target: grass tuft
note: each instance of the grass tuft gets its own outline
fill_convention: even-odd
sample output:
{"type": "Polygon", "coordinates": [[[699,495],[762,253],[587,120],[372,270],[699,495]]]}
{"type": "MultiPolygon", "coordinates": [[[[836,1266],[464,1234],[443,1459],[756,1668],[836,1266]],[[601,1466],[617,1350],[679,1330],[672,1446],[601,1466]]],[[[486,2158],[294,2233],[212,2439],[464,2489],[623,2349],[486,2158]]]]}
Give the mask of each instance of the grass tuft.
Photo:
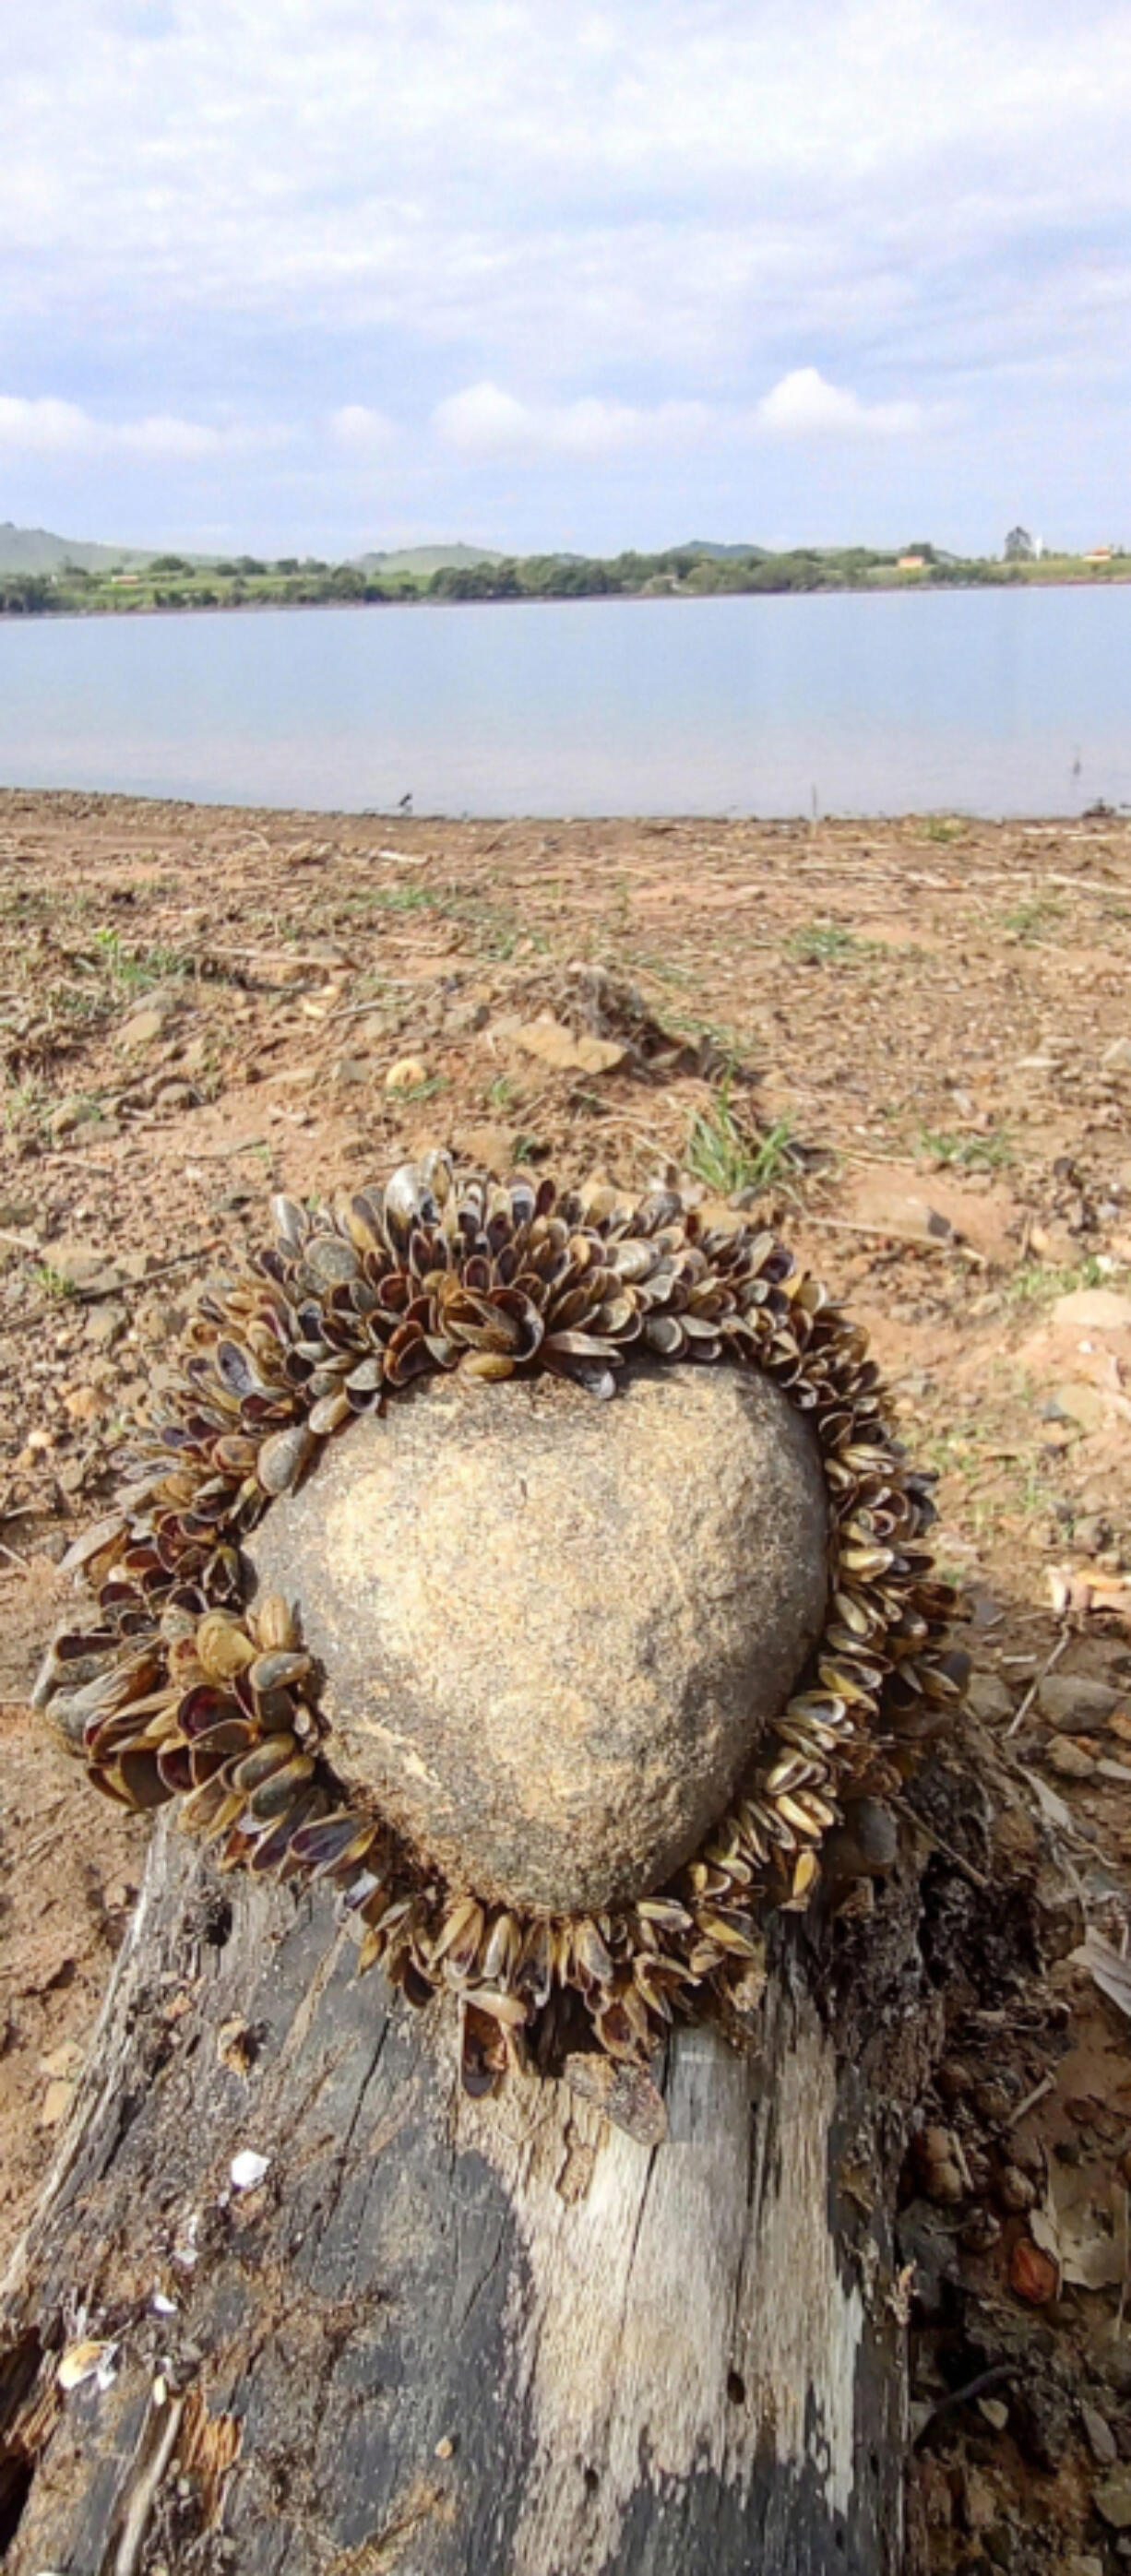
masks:
{"type": "Polygon", "coordinates": [[[867,955],[867,944],[842,925],[828,920],[815,920],[801,925],[788,936],[784,944],[786,955],[795,963],[809,965],[844,963],[867,955]]]}
{"type": "Polygon", "coordinates": [[[729,1084],[722,1084],[706,1109],[696,1112],[690,1125],[685,1160],[691,1174],[719,1197],[730,1197],[743,1190],[766,1190],[796,1170],[798,1158],[789,1120],[782,1117],[763,1133],[747,1128],[731,1107],[729,1084]]]}
{"type": "Polygon", "coordinates": [[[996,1171],[1015,1161],[1014,1150],[1007,1136],[1001,1131],[984,1135],[934,1131],[921,1126],[916,1139],[916,1148],[920,1153],[931,1156],[936,1162],[960,1171],[996,1171]]]}

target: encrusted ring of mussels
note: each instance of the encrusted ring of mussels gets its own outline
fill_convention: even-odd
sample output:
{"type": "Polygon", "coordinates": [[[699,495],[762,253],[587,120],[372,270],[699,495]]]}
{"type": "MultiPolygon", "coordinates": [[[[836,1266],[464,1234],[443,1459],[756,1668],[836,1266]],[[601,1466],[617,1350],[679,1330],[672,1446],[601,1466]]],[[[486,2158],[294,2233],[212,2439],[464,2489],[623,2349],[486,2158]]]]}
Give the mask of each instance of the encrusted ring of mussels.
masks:
{"type": "Polygon", "coordinates": [[[414,2003],[453,1987],[463,1998],[464,2082],[488,2092],[532,2044],[544,2064],[578,2002],[609,2057],[644,2066],[674,2015],[714,1995],[741,2005],[766,1906],[803,1907],[818,1878],[820,1843],[849,1800],[895,1787],[960,1692],[947,1658],[954,1593],[936,1579],[927,1547],[930,1479],[910,1469],[889,1425],[866,1337],[767,1230],[711,1228],[667,1189],[627,1206],[613,1189],[460,1172],[440,1153],[362,1192],[310,1209],[274,1200],[275,1245],[203,1289],[177,1366],[157,1373],[118,1508],[76,1543],[65,1563],[83,1569],[98,1603],[86,1623],[55,1638],[35,1694],[100,1789],[134,1808],[180,1799],[181,1822],[213,1844],[222,1866],[335,1885],[357,1935],[362,1969],[378,1961],[414,2003]],[[490,1379],[554,1370],[606,1398],[635,1355],[681,1362],[743,1364],[764,1372],[808,1419],[819,1443],[832,1523],[831,1605],[820,1645],[724,1815],[669,1886],[609,1913],[553,1917],[511,1913],[439,1878],[386,1823],[341,1787],[296,1614],[279,1597],[248,1607],[240,1543],[277,1496],[294,1488],[338,1427],[394,1398],[418,1376],[457,1368],[490,1379]]]}

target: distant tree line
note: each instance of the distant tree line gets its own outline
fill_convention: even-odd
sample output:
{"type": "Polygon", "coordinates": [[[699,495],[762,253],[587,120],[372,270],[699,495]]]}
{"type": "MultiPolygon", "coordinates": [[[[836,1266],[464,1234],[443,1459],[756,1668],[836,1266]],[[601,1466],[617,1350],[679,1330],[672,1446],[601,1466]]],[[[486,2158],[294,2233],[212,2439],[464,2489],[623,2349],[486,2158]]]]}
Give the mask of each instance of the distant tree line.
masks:
{"type": "Polygon", "coordinates": [[[47,612],[68,604],[59,597],[49,575],[0,572],[0,614],[35,614],[47,612]]]}
{"type": "Polygon", "coordinates": [[[379,577],[357,565],[290,556],[270,561],[245,554],[205,564],[171,551],[96,571],[65,563],[57,573],[0,572],[0,615],[31,615],[62,612],[174,610],[432,600],[444,602],[828,592],[905,585],[968,586],[1022,582],[1038,569],[1012,541],[1024,532],[1013,531],[1005,560],[956,557],[922,540],[899,552],[865,548],[728,549],[692,544],[649,553],[629,549],[607,559],[570,554],[541,554],[442,567],[430,575],[391,570],[379,577]]]}
{"type": "MultiPolygon", "coordinates": [[[[900,575],[897,554],[859,547],[842,549],[796,549],[775,553],[760,549],[724,554],[677,547],[651,555],[630,550],[610,559],[545,555],[436,570],[426,585],[431,598],[450,601],[585,597],[615,595],[709,595],[810,592],[868,587],[900,575]]],[[[946,557],[925,543],[907,551],[922,563],[922,578],[940,582],[1003,581],[1013,577],[1011,570],[1000,564],[946,557]]]]}

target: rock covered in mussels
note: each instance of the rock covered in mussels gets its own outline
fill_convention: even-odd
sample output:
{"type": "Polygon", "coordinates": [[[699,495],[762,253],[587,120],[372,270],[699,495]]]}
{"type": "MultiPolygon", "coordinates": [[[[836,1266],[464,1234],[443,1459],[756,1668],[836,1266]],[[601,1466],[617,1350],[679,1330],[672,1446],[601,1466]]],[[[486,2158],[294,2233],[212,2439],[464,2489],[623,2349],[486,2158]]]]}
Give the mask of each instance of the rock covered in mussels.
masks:
{"type": "MultiPolygon", "coordinates": [[[[804,1907],[820,1884],[822,1843],[844,1823],[844,1859],[884,1869],[893,1836],[863,1831],[944,1721],[963,1684],[947,1635],[955,1597],[931,1565],[929,1485],[897,1444],[865,1335],[768,1230],[711,1226],[667,1188],[632,1204],[607,1183],[561,1189],[552,1178],[463,1172],[439,1152],[367,1189],[311,1208],[275,1201],[275,1242],[202,1289],[179,1358],[154,1374],[148,1407],[120,1464],[128,1479],[114,1510],[75,1543],[68,1564],[85,1575],[88,1597],[54,1639],[35,1696],[101,1792],[136,1808],[175,1799],[184,1829],[206,1840],[220,1867],[333,1888],[365,1969],[377,1965],[417,2005],[444,1988],[462,1997],[462,2078],[472,2092],[492,2091],[510,2067],[555,2065],[581,2017],[601,2051],[639,2073],[674,2016],[717,2000],[741,2020],[761,1990],[759,1918],[769,1906],[804,1907]],[[405,1834],[372,1789],[346,1785],[304,1630],[312,1605],[265,1589],[250,1602],[247,1542],[364,1422],[376,1440],[432,1385],[502,1390],[537,1410],[556,1384],[620,1402],[593,1408],[602,1439],[659,1369],[668,1402],[690,1378],[739,1376],[787,1402],[799,1433],[815,1442],[827,1513],[828,1601],[821,1633],[732,1790],[690,1853],[653,1891],[605,1904],[508,1904],[468,1880],[463,1813],[456,1879],[437,1862],[442,1821],[405,1834]]],[[[623,1576],[603,1527],[582,1551],[595,1604],[610,1581],[631,1594],[632,1648],[646,1675],[651,1649],[636,1596],[663,1566],[656,1522],[625,1538],[623,1576]]],[[[521,1819],[546,1805],[547,1729],[523,1693],[521,1819]]],[[[625,1675],[618,1674],[586,1756],[616,1764],[625,1675]]],[[[700,1615],[723,1662],[720,1565],[700,1566],[700,1615]]],[[[765,1513],[757,1543],[791,1589],[800,1641],[808,1618],[791,1541],[769,1559],[765,1513]]],[[[558,1542],[535,1598],[539,1618],[564,1591],[558,1542]]],[[[644,1823],[657,1859],[674,1810],[644,1823]]],[[[463,1543],[482,1583],[486,1566],[477,1528],[463,1543]]],[[[450,1635],[450,1595],[462,1601],[462,1577],[439,1606],[440,1639],[450,1635]]],[[[516,1460],[514,1506],[526,1508],[529,1466],[516,1460]]],[[[633,1823],[610,1825],[616,1870],[633,1823]]],[[[506,1804],[496,1785],[485,1815],[498,1833],[506,1804]]],[[[423,1667],[442,1670],[444,1645],[430,1637],[423,1667]]],[[[590,1630],[580,1653],[595,1712],[590,1630]]],[[[687,1451],[668,1442],[666,1465],[683,1476],[687,1451]]],[[[499,1655],[497,1611],[484,1657],[492,1673],[499,1655]]],[[[692,1777],[683,1812],[688,1825],[704,1782],[692,1777]]],[[[776,1699],[760,1669],[761,1709],[776,1699]]],[[[722,1522],[739,1507],[727,1488],[722,1522]]]]}
{"type": "Polygon", "coordinates": [[[275,1504],[247,1550],[266,1590],[302,1600],[306,1644],[325,1669],[324,1704],[338,1777],[373,1801],[451,1882],[513,1907],[565,1912],[599,1908],[650,1892],[687,1860],[720,1814],[820,1636],[827,1610],[829,1513],[818,1445],[810,1426],[768,1380],[732,1369],[672,1372],[657,1365],[633,1375],[610,1407],[563,1381],[490,1384],[458,1378],[418,1390],[383,1420],[368,1415],[331,1446],[305,1487],[275,1504]]]}

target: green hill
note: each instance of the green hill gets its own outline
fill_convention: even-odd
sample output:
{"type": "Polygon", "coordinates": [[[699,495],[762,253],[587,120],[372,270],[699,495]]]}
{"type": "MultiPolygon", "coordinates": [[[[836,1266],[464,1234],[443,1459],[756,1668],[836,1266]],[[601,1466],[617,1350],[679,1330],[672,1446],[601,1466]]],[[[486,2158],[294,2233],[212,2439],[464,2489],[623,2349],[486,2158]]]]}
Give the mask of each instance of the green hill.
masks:
{"type": "Polygon", "coordinates": [[[0,523],[0,572],[51,573],[71,564],[90,571],[102,571],[145,562],[150,558],[146,550],[91,542],[70,540],[43,529],[20,528],[11,522],[0,523]]]}
{"type": "Polygon", "coordinates": [[[372,551],[352,559],[360,570],[369,573],[428,575],[440,570],[469,568],[484,564],[497,564],[505,559],[500,553],[456,542],[451,544],[422,545],[417,547],[390,551],[372,551]]]}
{"type": "Polygon", "coordinates": [[[764,556],[766,550],[753,544],[733,543],[723,543],[701,540],[691,540],[684,546],[670,550],[695,555],[702,558],[718,560],[739,559],[756,559],[764,556]]]}

